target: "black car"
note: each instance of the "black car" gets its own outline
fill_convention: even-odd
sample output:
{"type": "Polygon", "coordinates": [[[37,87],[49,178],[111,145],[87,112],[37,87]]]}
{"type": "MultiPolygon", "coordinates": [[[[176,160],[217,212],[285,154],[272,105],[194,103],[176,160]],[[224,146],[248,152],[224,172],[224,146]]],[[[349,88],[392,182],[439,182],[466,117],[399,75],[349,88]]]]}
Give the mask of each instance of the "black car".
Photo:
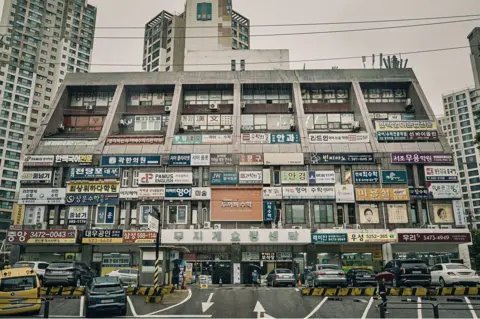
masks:
{"type": "Polygon", "coordinates": [[[377,284],[376,279],[376,275],[374,271],[368,268],[355,268],[349,270],[346,275],[348,284],[354,287],[365,286],[376,286],[377,284]]]}
{"type": "Polygon", "coordinates": [[[384,270],[390,272],[394,274],[394,278],[391,283],[393,287],[408,286],[419,285],[425,287],[430,286],[431,282],[431,277],[430,270],[426,263],[422,260],[416,259],[409,259],[407,260],[391,260],[385,265],[384,270]]]}
{"type": "Polygon", "coordinates": [[[43,286],[71,286],[78,287],[86,284],[91,281],[94,275],[90,269],[85,263],[76,261],[53,261],[47,268],[45,272],[43,286]]]}
{"type": "Polygon", "coordinates": [[[121,283],[120,279],[112,277],[98,277],[93,279],[86,285],[85,303],[86,315],[87,319],[93,317],[99,313],[104,317],[112,317],[112,314],[119,314],[123,316],[127,316],[127,298],[125,290],[121,283]]]}

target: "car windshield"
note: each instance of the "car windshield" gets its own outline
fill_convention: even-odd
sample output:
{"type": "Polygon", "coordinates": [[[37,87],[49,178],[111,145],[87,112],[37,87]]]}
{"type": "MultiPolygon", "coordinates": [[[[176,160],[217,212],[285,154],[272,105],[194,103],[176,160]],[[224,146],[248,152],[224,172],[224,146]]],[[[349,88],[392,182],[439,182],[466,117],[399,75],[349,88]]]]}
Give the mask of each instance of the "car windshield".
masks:
{"type": "Polygon", "coordinates": [[[123,291],[123,287],[119,284],[103,284],[94,286],[93,285],[92,292],[99,293],[109,293],[123,291]]]}
{"type": "Polygon", "coordinates": [[[55,262],[49,265],[49,269],[50,267],[55,268],[72,268],[75,266],[71,263],[63,262],[55,262]]]}
{"type": "Polygon", "coordinates": [[[35,264],[33,263],[15,263],[13,266],[13,268],[23,268],[25,267],[34,268],[35,264]]]}
{"type": "Polygon", "coordinates": [[[20,277],[4,278],[0,279],[0,291],[5,292],[17,291],[28,290],[32,289],[37,288],[36,280],[36,276],[23,276],[25,277],[20,277]]]}
{"type": "Polygon", "coordinates": [[[131,272],[131,274],[137,275],[138,274],[138,270],[136,269],[132,269],[131,272]]]}
{"type": "Polygon", "coordinates": [[[357,273],[374,273],[373,270],[369,269],[357,269],[357,273]]]}
{"type": "Polygon", "coordinates": [[[335,265],[321,265],[320,267],[319,265],[319,269],[328,270],[340,270],[340,267],[335,265]]]}
{"type": "Polygon", "coordinates": [[[470,270],[469,268],[464,265],[459,264],[457,265],[446,265],[446,268],[452,270],[470,270]]]}
{"type": "Polygon", "coordinates": [[[292,272],[291,270],[287,269],[276,269],[277,274],[278,273],[282,273],[291,274],[292,272]]]}

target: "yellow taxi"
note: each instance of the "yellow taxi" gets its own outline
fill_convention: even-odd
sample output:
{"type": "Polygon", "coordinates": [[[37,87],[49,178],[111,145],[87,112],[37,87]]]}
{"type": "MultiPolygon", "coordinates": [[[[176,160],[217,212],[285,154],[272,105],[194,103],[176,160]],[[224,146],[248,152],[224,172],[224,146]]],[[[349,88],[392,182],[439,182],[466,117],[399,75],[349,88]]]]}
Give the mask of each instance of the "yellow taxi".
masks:
{"type": "Polygon", "coordinates": [[[41,306],[41,289],[40,282],[37,275],[33,269],[29,268],[7,268],[0,271],[0,315],[11,315],[29,313],[36,315],[39,314],[41,306]]]}

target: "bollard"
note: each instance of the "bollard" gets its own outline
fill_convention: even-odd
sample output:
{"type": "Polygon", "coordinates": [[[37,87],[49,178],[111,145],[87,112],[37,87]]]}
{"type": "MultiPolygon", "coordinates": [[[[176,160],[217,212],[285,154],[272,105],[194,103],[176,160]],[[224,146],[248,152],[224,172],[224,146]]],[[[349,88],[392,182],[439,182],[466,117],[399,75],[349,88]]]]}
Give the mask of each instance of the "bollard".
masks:
{"type": "Polygon", "coordinates": [[[433,305],[434,318],[436,319],[440,318],[439,316],[439,312],[438,305],[433,305]]]}
{"type": "Polygon", "coordinates": [[[383,318],[381,319],[385,318],[385,306],[383,302],[380,305],[380,318],[383,318]]]}
{"type": "Polygon", "coordinates": [[[49,310],[50,302],[49,300],[45,300],[44,305],[44,318],[49,318],[49,310]]]}

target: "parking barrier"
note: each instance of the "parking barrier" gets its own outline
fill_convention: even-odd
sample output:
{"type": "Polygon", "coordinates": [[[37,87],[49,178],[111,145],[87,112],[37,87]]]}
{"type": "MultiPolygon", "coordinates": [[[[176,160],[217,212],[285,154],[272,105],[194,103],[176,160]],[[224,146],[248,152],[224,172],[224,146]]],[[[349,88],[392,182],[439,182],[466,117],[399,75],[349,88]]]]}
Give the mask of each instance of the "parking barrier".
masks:
{"type": "MultiPolygon", "coordinates": [[[[42,287],[41,292],[41,296],[52,296],[73,297],[73,296],[77,297],[81,296],[85,294],[85,287],[42,287]]],[[[148,296],[163,295],[170,294],[174,286],[165,286],[155,289],[152,287],[130,287],[126,288],[127,295],[132,296],[148,296]]]]}
{"type": "MultiPolygon", "coordinates": [[[[416,302],[414,303],[418,305],[422,305],[422,309],[426,308],[423,306],[431,306],[433,313],[433,318],[437,319],[440,318],[440,311],[451,310],[455,311],[462,310],[457,307],[451,307],[453,308],[445,307],[444,309],[443,305],[452,305],[452,303],[436,303],[438,304],[420,302],[420,303],[416,302]]],[[[398,302],[394,302],[386,301],[388,302],[379,304],[380,312],[380,318],[384,319],[386,314],[385,312],[387,307],[389,311],[392,309],[407,310],[412,310],[412,308],[400,307],[392,307],[392,305],[401,305],[404,303],[398,302]]],[[[480,310],[480,304],[469,304],[469,310],[480,310]]]]}
{"type": "MultiPolygon", "coordinates": [[[[407,287],[403,288],[387,288],[386,292],[387,296],[417,296],[421,297],[434,296],[480,296],[480,290],[476,287],[450,287],[440,288],[407,287]]],[[[355,287],[343,288],[315,288],[305,287],[301,289],[301,294],[305,296],[374,296],[378,294],[376,287],[363,287],[359,288],[355,287]]]]}

